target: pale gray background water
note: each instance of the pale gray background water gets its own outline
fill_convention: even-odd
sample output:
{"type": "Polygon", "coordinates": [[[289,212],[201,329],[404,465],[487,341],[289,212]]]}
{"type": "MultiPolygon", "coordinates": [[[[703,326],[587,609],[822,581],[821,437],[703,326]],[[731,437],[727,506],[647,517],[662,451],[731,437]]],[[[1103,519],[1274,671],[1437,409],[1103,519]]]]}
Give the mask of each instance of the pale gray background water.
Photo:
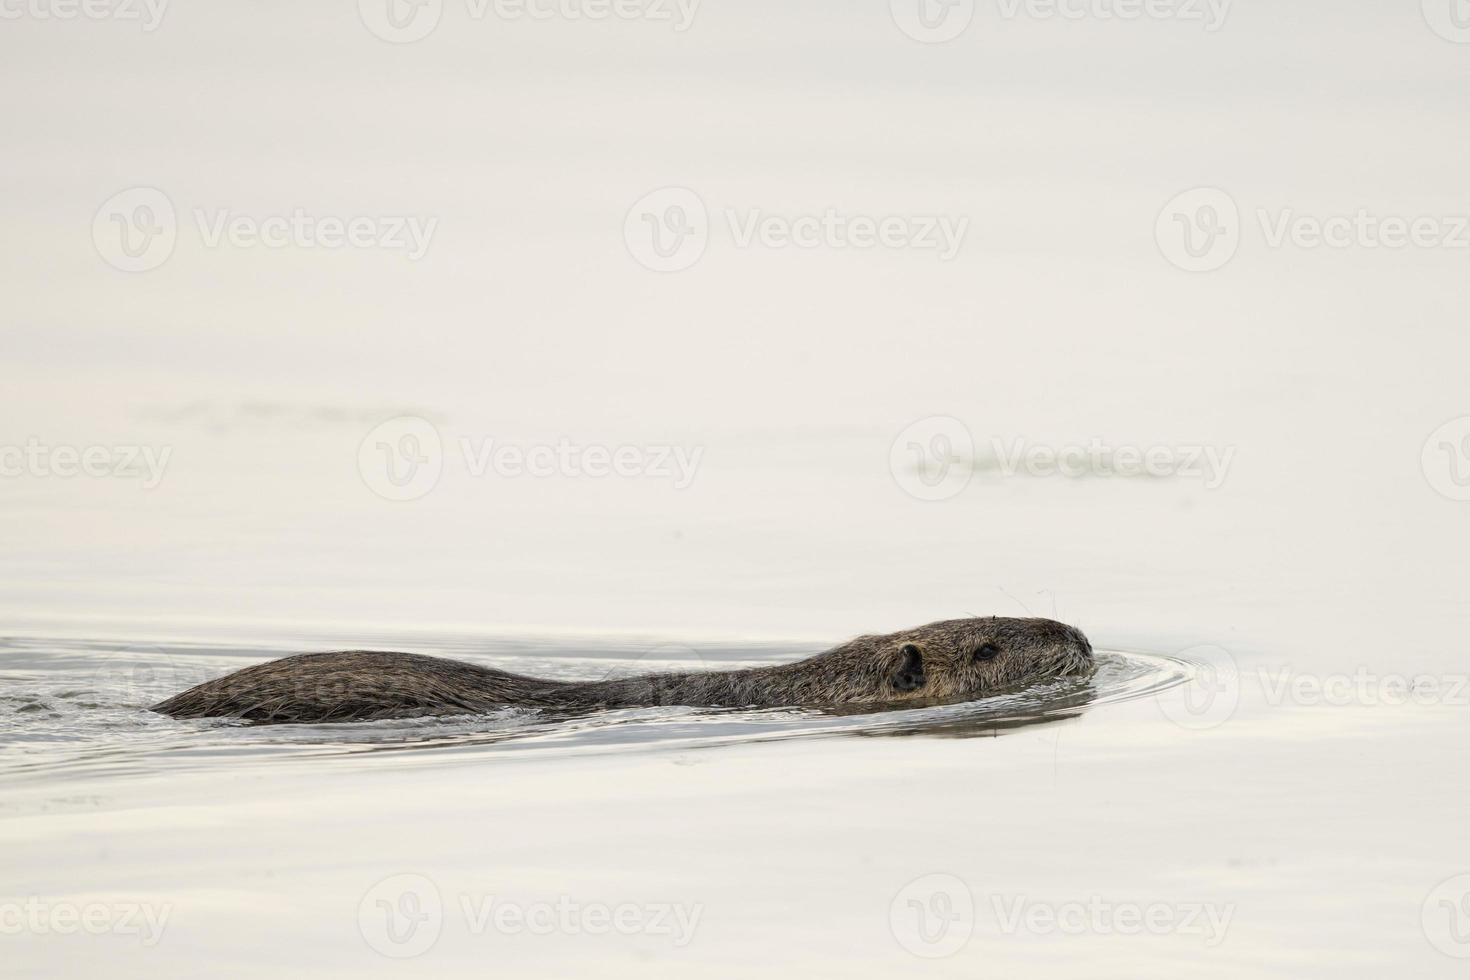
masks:
{"type": "Polygon", "coordinates": [[[1470,428],[1466,189],[1470,14],[1462,1],[1237,3],[1188,17],[1066,17],[1004,2],[928,8],[935,44],[905,3],[705,3],[645,17],[515,19],[449,0],[423,39],[393,44],[381,4],[196,3],[64,21],[58,0],[36,0],[0,23],[4,96],[0,534],[0,929],[20,975],[354,974],[856,975],[1462,977],[1470,952],[1465,614],[1470,428]],[[388,644],[573,676],[654,664],[772,662],[852,635],[956,615],[1031,612],[1073,621],[1117,658],[1080,705],[1076,690],[912,720],[634,713],[556,730],[521,717],[323,733],[180,726],[137,711],[155,691],[291,650],[388,644]],[[967,219],[959,249],[741,246],[725,212],[790,220],[832,209],[843,216],[967,219]],[[691,477],[477,474],[461,444],[670,447],[698,460],[691,477]],[[300,210],[316,218],[432,221],[426,250],[208,243],[222,213],[255,221],[300,210]],[[1201,447],[1230,463],[1207,477],[1008,474],[1014,440],[1031,447],[1201,447]],[[1440,229],[1433,243],[1272,244],[1282,216],[1321,221],[1362,211],[1440,229]],[[64,476],[17,455],[28,447],[168,454],[159,475],[64,476]],[[692,193],[707,212],[697,261],[663,273],[640,230],[692,193]],[[438,483],[402,501],[385,464],[426,426],[440,441],[438,483]],[[161,194],[175,211],[173,252],[145,251],[132,272],[118,230],[161,194]],[[1236,249],[1192,260],[1169,233],[1224,202],[1236,249]],[[489,896],[514,911],[574,909],[536,932],[479,918],[489,896]],[[631,927],[595,929],[623,905],[631,927]]]}

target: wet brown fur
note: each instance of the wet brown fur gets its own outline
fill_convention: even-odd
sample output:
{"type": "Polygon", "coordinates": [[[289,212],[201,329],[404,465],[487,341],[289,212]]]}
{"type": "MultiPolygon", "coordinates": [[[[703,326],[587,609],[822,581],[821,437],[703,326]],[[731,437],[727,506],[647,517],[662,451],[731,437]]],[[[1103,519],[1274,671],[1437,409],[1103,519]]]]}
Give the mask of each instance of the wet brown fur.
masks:
{"type": "Polygon", "coordinates": [[[1076,628],[1047,619],[986,617],[943,621],[892,634],[860,636],[823,653],[789,664],[733,670],[653,674],[599,681],[560,681],[536,678],[452,660],[409,653],[356,651],[296,655],[250,667],[195,687],[153,706],[153,710],[178,718],[230,717],[259,722],[323,722],[480,713],[512,706],[573,710],[668,705],[700,707],[751,707],[930,704],[971,700],[1040,680],[1088,671],[1093,663],[1090,643],[1076,628]]]}

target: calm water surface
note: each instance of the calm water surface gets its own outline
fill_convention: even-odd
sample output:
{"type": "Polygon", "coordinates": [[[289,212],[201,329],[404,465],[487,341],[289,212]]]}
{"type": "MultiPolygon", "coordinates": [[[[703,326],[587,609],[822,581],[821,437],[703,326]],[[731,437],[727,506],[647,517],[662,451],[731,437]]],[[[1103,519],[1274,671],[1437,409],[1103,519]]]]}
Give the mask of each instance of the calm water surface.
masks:
{"type": "Polygon", "coordinates": [[[1445,0],[1140,5],[1231,8],[1217,30],[1185,17],[1095,17],[1119,4],[931,3],[933,15],[974,8],[974,24],[948,43],[924,44],[899,30],[892,3],[703,2],[688,31],[651,19],[477,18],[461,3],[394,4],[444,16],[433,36],[397,45],[372,36],[354,3],[175,3],[154,31],[121,19],[21,17],[63,2],[5,3],[0,55],[7,91],[0,213],[0,453],[36,446],[167,452],[164,471],[68,477],[34,468],[0,478],[0,970],[6,977],[497,976],[1301,980],[1464,978],[1470,961],[1470,604],[1468,252],[1454,247],[1307,247],[1271,229],[1361,214],[1454,222],[1465,213],[1470,52],[1445,0]],[[145,705],[211,675],[295,651],[389,646],[570,678],[651,667],[779,662],[866,633],[984,614],[1051,616],[1078,625],[1105,654],[1096,676],[968,705],[890,713],[620,711],[561,721],[523,712],[423,722],[258,728],[157,718],[145,705]],[[414,217],[438,222],[429,252],[209,243],[218,221],[293,215],[414,217]],[[847,217],[967,218],[962,249],[768,247],[731,229],[834,210],[847,217]],[[687,484],[664,477],[504,476],[472,465],[494,445],[679,447],[700,463],[687,484]],[[644,268],[623,236],[634,202],[667,186],[699,194],[712,228],[703,257],[676,274],[644,268]],[[1012,447],[1064,451],[1091,446],[1209,449],[1228,471],[1141,477],[1008,471],[1012,447]],[[1215,271],[1186,272],[1160,248],[1161,209],[1191,187],[1226,192],[1240,214],[1238,249],[1215,271]],[[128,274],[104,260],[105,201],[134,186],[164,192],[178,215],[174,250],[157,269],[128,274]],[[443,440],[438,481],[417,500],[389,499],[370,435],[403,413],[425,420],[443,440]],[[916,439],[974,477],[945,500],[923,499],[905,432],[934,417],[956,421],[974,445],[916,439]]]}

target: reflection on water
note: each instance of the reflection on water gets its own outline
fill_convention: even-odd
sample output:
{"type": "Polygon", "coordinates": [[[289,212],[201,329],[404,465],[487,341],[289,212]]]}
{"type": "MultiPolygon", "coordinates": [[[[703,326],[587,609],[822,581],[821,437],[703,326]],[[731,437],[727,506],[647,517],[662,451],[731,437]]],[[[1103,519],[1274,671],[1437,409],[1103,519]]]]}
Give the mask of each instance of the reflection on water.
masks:
{"type": "MultiPolygon", "coordinates": [[[[572,714],[513,707],[482,715],[321,725],[255,726],[227,720],[177,721],[148,712],[147,706],[175,691],[285,651],[182,643],[121,644],[98,640],[8,639],[0,642],[7,668],[0,676],[0,771],[39,778],[193,770],[267,762],[434,750],[436,764],[503,751],[581,753],[669,748],[688,749],[743,742],[845,736],[993,737],[1022,728],[1076,720],[1093,704],[1141,697],[1188,679],[1188,667],[1179,661],[1115,652],[1101,653],[1093,676],[1065,678],[969,703],[885,710],[635,708],[572,714]]],[[[465,638],[457,643],[440,640],[435,652],[505,669],[562,678],[600,676],[691,666],[719,669],[794,659],[812,651],[794,646],[729,644],[696,650],[679,646],[641,648],[624,640],[562,642],[547,640],[465,638]]]]}

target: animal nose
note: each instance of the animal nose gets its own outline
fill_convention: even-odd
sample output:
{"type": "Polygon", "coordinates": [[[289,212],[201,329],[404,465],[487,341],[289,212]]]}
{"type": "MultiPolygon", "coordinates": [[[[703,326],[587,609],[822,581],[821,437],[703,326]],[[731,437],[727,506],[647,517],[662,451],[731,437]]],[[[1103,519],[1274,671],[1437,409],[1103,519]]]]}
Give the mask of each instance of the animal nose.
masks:
{"type": "Polygon", "coordinates": [[[1091,658],[1093,655],[1093,650],[1089,640],[1080,630],[1072,629],[1073,638],[1080,649],[1084,656],[1091,658]]]}

